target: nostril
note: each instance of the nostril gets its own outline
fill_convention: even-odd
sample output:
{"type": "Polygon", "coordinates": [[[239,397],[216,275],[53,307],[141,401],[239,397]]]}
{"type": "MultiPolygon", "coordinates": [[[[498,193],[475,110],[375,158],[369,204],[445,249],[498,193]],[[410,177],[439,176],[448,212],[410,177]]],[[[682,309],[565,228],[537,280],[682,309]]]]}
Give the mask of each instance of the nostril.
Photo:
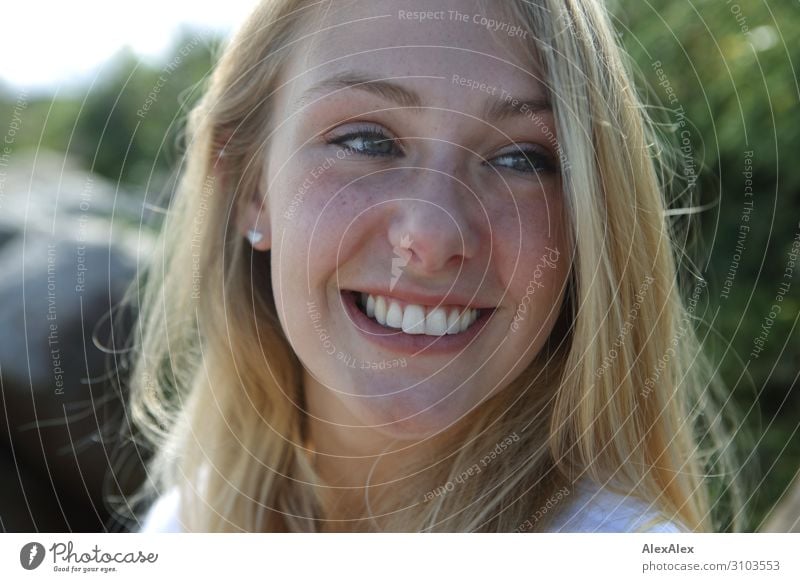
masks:
{"type": "Polygon", "coordinates": [[[466,257],[462,254],[458,254],[451,257],[450,258],[444,268],[453,269],[459,269],[463,267],[466,257]]]}
{"type": "Polygon", "coordinates": [[[389,242],[396,256],[403,258],[409,268],[413,269],[421,275],[456,268],[468,259],[472,259],[478,256],[480,248],[480,232],[467,215],[462,200],[453,200],[452,204],[444,200],[431,201],[415,199],[413,205],[404,205],[393,221],[387,234],[389,242]]]}

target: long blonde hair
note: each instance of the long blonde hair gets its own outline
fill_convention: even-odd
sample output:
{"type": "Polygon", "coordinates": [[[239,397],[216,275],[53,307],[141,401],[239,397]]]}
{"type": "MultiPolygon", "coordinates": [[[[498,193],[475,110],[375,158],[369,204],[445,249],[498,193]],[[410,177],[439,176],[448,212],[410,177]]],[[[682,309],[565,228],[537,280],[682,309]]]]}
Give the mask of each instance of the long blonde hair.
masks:
{"type": "MultiPolygon", "coordinates": [[[[567,504],[558,502],[580,477],[647,501],[665,517],[698,532],[738,527],[717,503],[718,491],[736,497],[728,444],[711,397],[721,389],[702,353],[693,328],[693,308],[681,298],[669,218],[665,215],[663,155],[652,147],[656,135],[636,93],[604,8],[596,0],[518,0],[500,6],[528,32],[531,54],[551,95],[564,165],[562,179],[574,255],[562,312],[547,344],[521,377],[450,430],[437,460],[413,469],[426,474],[431,489],[408,491],[408,499],[383,499],[381,528],[394,531],[520,531],[542,531],[567,504]],[[464,478],[464,471],[502,443],[503,458],[478,475],[464,478]]],[[[143,501],[177,486],[181,494],[181,521],[191,531],[319,531],[325,520],[325,484],[316,473],[306,443],[301,364],[285,338],[273,304],[269,253],[252,252],[232,223],[249,192],[256,192],[264,179],[261,163],[276,121],[271,114],[278,78],[303,30],[329,1],[272,0],[261,2],[221,55],[203,97],[189,114],[186,163],[138,300],[139,285],[131,293],[140,309],[131,381],[131,417],[157,453],[149,464],[148,479],[134,500],[143,501]],[[225,164],[216,165],[223,145],[225,164]]],[[[705,285],[695,278],[690,296],[705,285]]],[[[358,528],[367,531],[375,525],[367,519],[358,528]]]]}

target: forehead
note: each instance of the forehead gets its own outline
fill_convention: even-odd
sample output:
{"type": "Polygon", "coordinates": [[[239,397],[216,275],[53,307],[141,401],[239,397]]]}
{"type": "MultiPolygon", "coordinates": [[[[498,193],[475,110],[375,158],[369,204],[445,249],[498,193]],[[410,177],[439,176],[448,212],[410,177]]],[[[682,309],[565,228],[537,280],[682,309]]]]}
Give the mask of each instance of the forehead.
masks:
{"type": "Polygon", "coordinates": [[[418,1],[410,0],[356,0],[351,2],[327,4],[336,7],[314,22],[313,29],[305,31],[306,38],[297,45],[289,76],[295,96],[333,75],[354,71],[373,78],[394,79],[435,100],[439,98],[455,106],[459,99],[474,100],[476,94],[493,92],[498,97],[504,90],[508,95],[545,96],[543,80],[530,54],[532,40],[529,33],[495,4],[485,7],[480,2],[451,0],[418,1]]]}

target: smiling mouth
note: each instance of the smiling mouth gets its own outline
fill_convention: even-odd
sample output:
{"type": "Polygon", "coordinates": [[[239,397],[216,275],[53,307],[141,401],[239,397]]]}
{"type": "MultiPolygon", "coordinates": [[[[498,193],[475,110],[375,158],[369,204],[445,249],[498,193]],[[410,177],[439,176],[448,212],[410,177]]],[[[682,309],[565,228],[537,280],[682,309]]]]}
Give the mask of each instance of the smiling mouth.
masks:
{"type": "Polygon", "coordinates": [[[376,317],[383,317],[379,294],[374,294],[370,302],[370,294],[366,292],[340,289],[342,304],[349,319],[363,339],[380,348],[398,354],[412,356],[437,356],[455,357],[474,344],[498,308],[485,306],[469,309],[453,305],[427,306],[410,304],[392,297],[383,296],[386,320],[382,323],[376,317]],[[451,316],[454,306],[458,314],[451,316]],[[392,308],[391,302],[397,303],[397,307],[392,308]],[[428,328],[428,319],[432,324],[428,328]],[[462,331],[462,324],[467,327],[462,331]]]}
{"type": "Polygon", "coordinates": [[[479,319],[488,315],[494,309],[481,309],[452,305],[427,306],[404,302],[391,297],[355,291],[346,291],[351,297],[359,311],[368,318],[387,329],[400,330],[405,334],[412,335],[441,336],[463,334],[472,328],[479,319]]]}

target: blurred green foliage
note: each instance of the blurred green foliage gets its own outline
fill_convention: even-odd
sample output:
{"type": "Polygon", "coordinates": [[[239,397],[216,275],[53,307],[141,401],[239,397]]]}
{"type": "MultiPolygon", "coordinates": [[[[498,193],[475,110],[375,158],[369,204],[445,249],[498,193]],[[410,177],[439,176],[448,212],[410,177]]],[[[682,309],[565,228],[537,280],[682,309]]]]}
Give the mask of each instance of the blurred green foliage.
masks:
{"type": "MultiPolygon", "coordinates": [[[[800,468],[798,372],[800,368],[800,342],[798,337],[799,263],[758,357],[750,355],[784,279],[790,246],[800,230],[800,175],[793,161],[798,145],[798,82],[792,63],[800,63],[800,12],[796,3],[707,0],[618,0],[610,2],[622,43],[631,56],[650,114],[657,120],[679,158],[684,136],[690,144],[689,158],[683,158],[684,165],[696,167],[699,176],[689,196],[672,204],[706,206],[706,210],[692,217],[700,233],[692,239],[695,264],[684,264],[707,279],[709,286],[697,311],[700,335],[719,364],[719,372],[732,392],[732,401],[754,446],[751,459],[741,471],[749,477],[753,496],[748,510],[750,530],[757,527],[800,468]],[[749,222],[743,222],[745,151],[752,151],[752,211],[749,222]],[[742,223],[751,227],[744,239],[739,238],[742,223]],[[677,126],[681,106],[687,125],[677,126]],[[740,260],[733,266],[738,242],[740,260]]],[[[180,136],[187,108],[197,99],[220,46],[218,39],[201,39],[187,30],[163,64],[144,64],[126,50],[108,63],[95,82],[77,91],[29,98],[24,117],[25,127],[14,145],[20,150],[43,147],[67,152],[90,169],[138,195],[168,191],[181,157],[180,136]]],[[[10,120],[18,93],[8,87],[0,92],[0,124],[10,120]]],[[[738,446],[748,446],[745,437],[738,446]]]]}
{"type": "MultiPolygon", "coordinates": [[[[15,150],[46,148],[67,153],[71,158],[79,160],[86,168],[120,185],[122,191],[155,193],[166,189],[180,162],[182,131],[187,111],[200,95],[205,78],[210,72],[222,40],[205,37],[190,30],[184,30],[162,63],[145,63],[128,49],[123,49],[100,70],[94,81],[79,88],[60,89],[52,95],[26,95],[27,106],[24,112],[24,131],[16,138],[15,150]]],[[[0,122],[10,119],[20,91],[0,87],[0,122]]]]}
{"type": "Polygon", "coordinates": [[[695,313],[703,319],[698,331],[713,355],[749,436],[739,440],[739,448],[752,447],[752,461],[741,469],[754,494],[748,511],[750,528],[756,528],[796,474],[800,463],[800,397],[797,380],[800,363],[800,335],[797,324],[800,301],[800,262],[788,273],[790,248],[800,232],[800,173],[792,161],[800,141],[800,125],[797,121],[799,94],[795,64],[800,63],[800,11],[794,2],[648,0],[612,2],[616,28],[635,65],[636,77],[644,91],[651,115],[663,125],[664,133],[676,150],[690,141],[691,162],[700,174],[696,184],[677,205],[706,207],[691,220],[699,231],[690,254],[697,259],[695,265],[684,264],[709,280],[703,304],[695,313]],[[752,197],[746,196],[746,155],[752,159],[752,197]],[[688,122],[685,127],[677,127],[680,107],[688,122]],[[781,308],[773,321],[769,316],[774,304],[781,308]],[[763,341],[763,352],[756,349],[759,336],[763,341]],[[781,293],[781,284],[789,283],[788,292],[781,293]]]}

